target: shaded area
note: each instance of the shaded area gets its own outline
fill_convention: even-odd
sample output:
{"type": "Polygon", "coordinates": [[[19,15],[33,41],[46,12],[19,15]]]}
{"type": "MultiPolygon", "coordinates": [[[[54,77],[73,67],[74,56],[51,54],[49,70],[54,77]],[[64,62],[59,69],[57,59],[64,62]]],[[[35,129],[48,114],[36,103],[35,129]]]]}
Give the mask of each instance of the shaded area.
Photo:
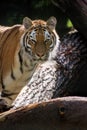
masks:
{"type": "Polygon", "coordinates": [[[6,25],[10,26],[11,25],[18,24],[22,23],[23,18],[26,16],[30,17],[32,19],[42,19],[46,20],[51,16],[55,16],[57,18],[58,22],[57,26],[57,30],[60,35],[60,36],[64,36],[62,35],[70,30],[70,26],[68,29],[67,25],[68,17],[59,9],[55,6],[54,6],[52,2],[48,0],[33,0],[35,1],[29,0],[21,0],[21,1],[16,0],[10,1],[12,0],[8,0],[6,1],[4,0],[0,2],[0,24],[2,25],[6,25]],[[2,12],[3,9],[3,14],[2,12]]]}
{"type": "Polygon", "coordinates": [[[71,20],[75,28],[85,36],[86,39],[87,37],[87,0],[74,0],[76,1],[72,0],[73,1],[67,0],[57,0],[59,1],[55,0],[52,0],[52,3],[56,6],[61,9],[61,11],[65,13],[65,15],[67,15],[71,20]]]}
{"type": "Polygon", "coordinates": [[[71,129],[78,130],[86,130],[87,128],[87,98],[77,97],[65,97],[61,98],[58,98],[54,100],[51,100],[47,102],[43,102],[38,104],[29,105],[25,107],[20,108],[16,110],[11,110],[4,113],[0,114],[0,129],[2,130],[6,130],[8,127],[8,130],[25,130],[23,129],[29,130],[27,129],[36,130],[51,130],[55,129],[56,130],[60,129],[65,130],[73,130],[71,129]]]}

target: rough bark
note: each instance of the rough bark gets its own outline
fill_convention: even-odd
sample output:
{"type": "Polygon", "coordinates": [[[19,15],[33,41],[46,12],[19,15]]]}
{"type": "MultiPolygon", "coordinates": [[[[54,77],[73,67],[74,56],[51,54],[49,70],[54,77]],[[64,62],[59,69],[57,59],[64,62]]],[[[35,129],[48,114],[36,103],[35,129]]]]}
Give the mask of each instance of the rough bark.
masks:
{"type": "Polygon", "coordinates": [[[20,109],[14,110],[10,110],[1,114],[0,115],[0,130],[25,130],[23,129],[30,130],[56,130],[60,129],[65,130],[87,130],[87,98],[83,97],[62,97],[64,98],[59,98],[52,100],[51,100],[47,102],[38,103],[34,104],[19,108],[20,109]]]}
{"type": "MultiPolygon", "coordinates": [[[[87,42],[85,38],[78,32],[74,32],[73,34],[72,32],[64,36],[61,40],[60,46],[58,52],[58,54],[56,58],[57,62],[61,64],[63,68],[61,70],[61,80],[59,79],[57,79],[56,86],[57,86],[58,90],[55,91],[54,97],[61,96],[73,95],[74,97],[74,95],[87,96],[87,79],[86,81],[87,73],[87,42]]],[[[57,78],[60,76],[58,74],[57,78]]]]}
{"type": "Polygon", "coordinates": [[[87,37],[87,0],[57,0],[59,1],[55,0],[51,0],[53,4],[62,10],[65,14],[66,15],[70,18],[75,28],[85,36],[86,39],[87,37]]]}

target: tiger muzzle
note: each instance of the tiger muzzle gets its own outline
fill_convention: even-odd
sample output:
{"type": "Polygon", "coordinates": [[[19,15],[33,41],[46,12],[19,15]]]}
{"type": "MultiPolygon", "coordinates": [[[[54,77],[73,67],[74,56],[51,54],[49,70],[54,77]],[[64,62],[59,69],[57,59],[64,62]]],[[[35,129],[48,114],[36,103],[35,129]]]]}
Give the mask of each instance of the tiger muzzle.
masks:
{"type": "Polygon", "coordinates": [[[42,57],[45,55],[46,55],[46,47],[42,45],[40,46],[36,46],[35,51],[36,55],[41,58],[42,57]]]}

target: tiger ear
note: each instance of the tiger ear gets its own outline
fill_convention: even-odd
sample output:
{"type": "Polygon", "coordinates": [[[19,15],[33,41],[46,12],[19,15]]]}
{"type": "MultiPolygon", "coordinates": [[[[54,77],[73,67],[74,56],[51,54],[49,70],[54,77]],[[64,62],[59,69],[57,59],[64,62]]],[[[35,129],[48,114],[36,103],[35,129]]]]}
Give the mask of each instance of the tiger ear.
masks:
{"type": "Polygon", "coordinates": [[[57,23],[57,19],[53,16],[51,17],[47,20],[47,24],[49,27],[49,28],[53,30],[54,29],[55,29],[57,23]]]}
{"type": "Polygon", "coordinates": [[[32,24],[32,20],[30,18],[26,17],[23,19],[23,24],[26,29],[29,29],[30,28],[32,24]]]}

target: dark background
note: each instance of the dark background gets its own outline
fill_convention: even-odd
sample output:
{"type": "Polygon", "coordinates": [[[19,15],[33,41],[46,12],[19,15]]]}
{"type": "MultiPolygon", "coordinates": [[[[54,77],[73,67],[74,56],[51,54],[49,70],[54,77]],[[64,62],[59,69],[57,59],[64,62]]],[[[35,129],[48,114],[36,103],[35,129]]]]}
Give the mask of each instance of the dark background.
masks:
{"type": "Polygon", "coordinates": [[[20,0],[22,1],[18,0],[2,0],[4,1],[0,1],[0,25],[9,26],[16,24],[22,24],[22,21],[25,16],[27,16],[33,20],[36,19],[40,19],[47,20],[50,16],[54,16],[56,17],[58,22],[57,25],[57,31],[61,37],[63,35],[72,27],[72,25],[67,17],[67,16],[64,15],[62,11],[58,9],[59,8],[55,6],[51,1],[52,0],[20,0]]]}

